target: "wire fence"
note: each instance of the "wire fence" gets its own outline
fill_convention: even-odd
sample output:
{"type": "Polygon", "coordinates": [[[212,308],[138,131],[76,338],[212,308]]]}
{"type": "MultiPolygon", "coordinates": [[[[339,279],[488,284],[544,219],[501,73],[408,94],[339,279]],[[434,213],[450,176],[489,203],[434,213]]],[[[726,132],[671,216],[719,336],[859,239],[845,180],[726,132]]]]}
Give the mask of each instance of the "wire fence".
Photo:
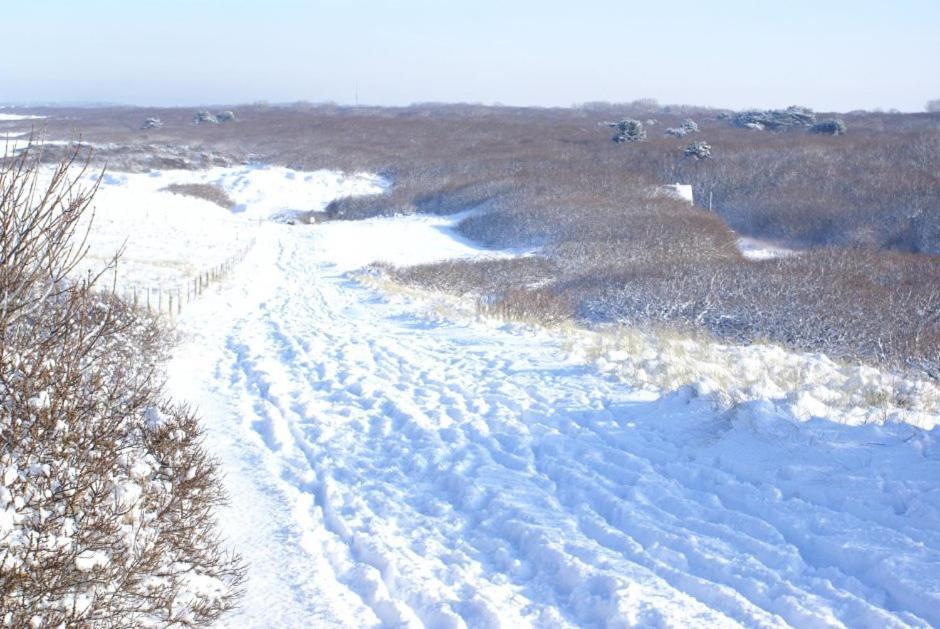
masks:
{"type": "Polygon", "coordinates": [[[114,291],[127,302],[154,314],[164,314],[174,317],[182,312],[183,308],[193,303],[211,287],[227,277],[236,266],[243,261],[256,242],[254,236],[243,249],[218,265],[211,267],[172,285],[161,284],[156,286],[151,284],[123,283],[114,291]]]}

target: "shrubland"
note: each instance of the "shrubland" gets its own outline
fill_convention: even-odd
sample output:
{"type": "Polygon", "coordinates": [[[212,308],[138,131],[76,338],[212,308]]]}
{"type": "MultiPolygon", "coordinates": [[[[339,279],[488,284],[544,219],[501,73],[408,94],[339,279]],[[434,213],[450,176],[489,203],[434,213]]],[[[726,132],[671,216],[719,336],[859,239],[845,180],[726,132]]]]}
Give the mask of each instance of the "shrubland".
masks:
{"type": "Polygon", "coordinates": [[[488,312],[557,320],[570,317],[585,323],[622,322],[693,326],[735,341],[767,340],[842,357],[897,363],[938,374],[940,255],[940,113],[811,112],[802,108],[743,113],[641,101],[627,104],[595,103],[567,110],[426,104],[403,108],[339,107],[331,105],[249,106],[236,108],[237,125],[191,125],[191,110],[80,110],[70,113],[89,140],[121,146],[128,167],[147,167],[127,146],[162,155],[186,147],[180,158],[195,166],[220,160],[273,162],[300,169],[332,168],[382,173],[395,183],[388,195],[337,200],[326,208],[330,217],[343,219],[411,212],[451,213],[476,208],[458,227],[461,234],[490,247],[538,248],[538,255],[519,259],[445,263],[386,271],[401,281],[474,296],[488,312]],[[738,234],[779,241],[802,251],[784,260],[744,260],[735,244],[738,234]],[[640,122],[646,136],[644,142],[610,142],[609,120],[640,122]],[[697,207],[650,192],[660,185],[677,182],[693,184],[697,207]],[[709,160],[685,155],[690,139],[674,132],[683,127],[711,148],[709,160]],[[141,119],[159,117],[165,125],[141,132],[141,119]]]}

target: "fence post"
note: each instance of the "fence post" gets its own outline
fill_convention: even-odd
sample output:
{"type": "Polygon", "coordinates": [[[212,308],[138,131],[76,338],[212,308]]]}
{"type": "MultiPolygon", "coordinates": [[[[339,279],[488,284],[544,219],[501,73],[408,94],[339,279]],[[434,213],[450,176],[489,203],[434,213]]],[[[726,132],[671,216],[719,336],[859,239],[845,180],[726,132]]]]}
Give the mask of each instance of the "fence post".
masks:
{"type": "Polygon", "coordinates": [[[173,313],[173,295],[171,291],[168,291],[168,312],[172,317],[173,313]]]}
{"type": "Polygon", "coordinates": [[[177,313],[178,315],[181,311],[181,307],[182,301],[181,290],[178,285],[177,287],[177,313]]]}
{"type": "Polygon", "coordinates": [[[147,290],[147,310],[149,314],[151,311],[151,289],[148,285],[147,290]]]}
{"type": "Polygon", "coordinates": [[[157,311],[158,313],[162,313],[163,294],[163,290],[160,288],[157,289],[158,297],[158,302],[157,311]]]}

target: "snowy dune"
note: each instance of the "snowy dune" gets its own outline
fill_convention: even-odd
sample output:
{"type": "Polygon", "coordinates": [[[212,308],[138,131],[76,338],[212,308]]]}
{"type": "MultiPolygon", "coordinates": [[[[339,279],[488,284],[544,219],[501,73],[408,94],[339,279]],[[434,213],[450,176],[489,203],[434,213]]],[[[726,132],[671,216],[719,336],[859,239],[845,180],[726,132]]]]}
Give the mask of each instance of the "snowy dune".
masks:
{"type": "MultiPolygon", "coordinates": [[[[89,244],[91,253],[84,270],[99,269],[116,252],[124,248],[117,275],[117,286],[173,287],[241,252],[250,244],[258,227],[258,221],[295,211],[320,210],[336,196],[382,192],[385,182],[372,175],[347,176],[329,171],[302,173],[279,167],[242,166],[219,168],[203,171],[171,170],[144,174],[110,173],[105,176],[93,203],[94,215],[89,244]],[[203,199],[165,191],[170,184],[213,184],[223,188],[237,205],[231,211],[203,199]]],[[[84,181],[90,185],[97,177],[97,173],[87,173],[84,181]]]]}
{"type": "Polygon", "coordinates": [[[607,331],[570,330],[572,355],[594,363],[597,369],[627,384],[660,390],[674,390],[687,386],[698,395],[709,396],[720,409],[760,402],[759,412],[772,414],[786,421],[797,423],[821,419],[854,426],[889,423],[905,423],[930,430],[940,425],[940,387],[926,379],[921,380],[864,365],[835,362],[824,355],[792,352],[769,344],[727,345],[708,339],[697,339],[633,329],[615,329],[607,331]]]}
{"type": "Polygon", "coordinates": [[[322,224],[313,232],[312,239],[321,260],[326,264],[345,271],[354,271],[375,262],[385,262],[400,266],[410,266],[450,259],[483,258],[500,258],[518,255],[528,255],[529,251],[486,250],[460,237],[454,228],[469,212],[445,216],[421,215],[376,218],[359,221],[339,221],[322,224]]]}
{"type": "MultiPolygon", "coordinates": [[[[177,324],[184,338],[168,368],[172,393],[199,406],[212,452],[221,459],[233,504],[223,513],[223,529],[250,565],[244,608],[226,621],[233,627],[304,626],[851,626],[894,627],[940,624],[940,460],[935,433],[898,420],[933,426],[937,412],[924,405],[916,418],[875,414],[856,426],[821,419],[820,394],[790,399],[785,380],[754,381],[725,405],[717,404],[722,360],[709,352],[681,351],[641,338],[598,346],[560,333],[466,318],[430,317],[412,298],[386,296],[355,281],[350,271],[374,261],[411,264],[447,258],[498,255],[457,239],[446,218],[404,217],[303,227],[251,220],[292,210],[316,209],[337,194],[374,193],[383,187],[379,179],[263,168],[186,174],[222,185],[240,206],[236,212],[158,191],[178,175],[117,176],[104,187],[98,211],[114,220],[99,225],[94,246],[109,248],[141,221],[178,238],[145,237],[133,242],[134,258],[121,268],[129,279],[154,273],[160,263],[186,265],[199,255],[222,256],[252,233],[247,258],[221,287],[184,312],[177,324]],[[697,360],[696,385],[676,388],[655,374],[680,360],[697,360]]],[[[794,372],[816,373],[813,362],[794,362],[780,349],[759,347],[738,358],[744,371],[761,371],[763,361],[776,361],[794,372]]],[[[830,377],[829,386],[852,388],[851,378],[830,377]]]]}

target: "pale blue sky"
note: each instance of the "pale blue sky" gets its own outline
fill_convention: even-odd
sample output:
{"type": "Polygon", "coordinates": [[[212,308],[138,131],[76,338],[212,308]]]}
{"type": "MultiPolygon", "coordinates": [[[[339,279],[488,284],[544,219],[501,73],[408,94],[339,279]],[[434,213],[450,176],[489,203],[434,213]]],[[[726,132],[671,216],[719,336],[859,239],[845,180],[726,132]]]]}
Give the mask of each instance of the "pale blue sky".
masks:
{"type": "Polygon", "coordinates": [[[940,0],[802,0],[582,1],[306,0],[1,0],[4,51],[0,63],[0,101],[110,101],[130,104],[181,105],[307,100],[352,103],[358,81],[361,103],[393,105],[424,101],[497,102],[518,105],[564,105],[596,100],[625,101],[651,96],[665,103],[685,103],[731,107],[805,105],[819,109],[896,108],[921,111],[927,99],[940,98],[940,0]]]}

